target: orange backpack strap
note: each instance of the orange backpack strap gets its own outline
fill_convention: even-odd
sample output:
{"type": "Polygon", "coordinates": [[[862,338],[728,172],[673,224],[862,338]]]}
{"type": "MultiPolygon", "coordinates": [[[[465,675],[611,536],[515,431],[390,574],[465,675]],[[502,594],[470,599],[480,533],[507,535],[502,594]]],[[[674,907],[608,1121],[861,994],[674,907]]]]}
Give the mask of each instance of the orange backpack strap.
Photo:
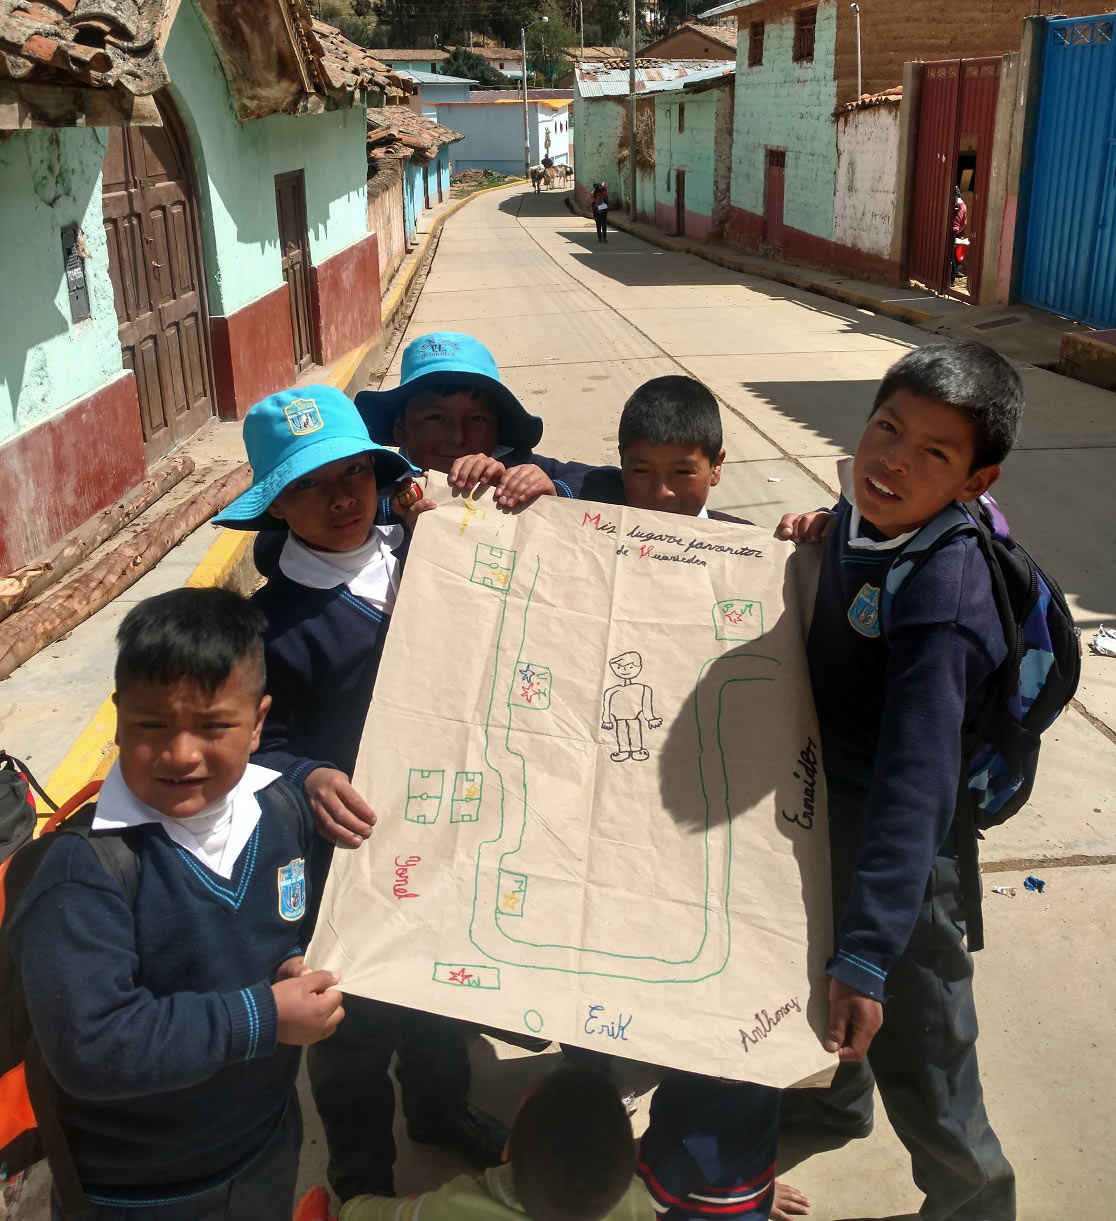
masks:
{"type": "Polygon", "coordinates": [[[40,831],[40,836],[53,832],[68,818],[93,798],[100,790],[103,780],[92,780],[59,807],[40,831]]]}

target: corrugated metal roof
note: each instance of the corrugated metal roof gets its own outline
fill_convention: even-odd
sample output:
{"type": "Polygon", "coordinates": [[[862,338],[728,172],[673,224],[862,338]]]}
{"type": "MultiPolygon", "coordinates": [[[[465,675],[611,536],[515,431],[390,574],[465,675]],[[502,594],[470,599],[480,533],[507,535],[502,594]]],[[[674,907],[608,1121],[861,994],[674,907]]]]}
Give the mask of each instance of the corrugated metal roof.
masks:
{"type": "MultiPolygon", "coordinates": [[[[642,60],[636,59],[636,93],[656,91],[664,85],[668,88],[679,88],[681,79],[700,73],[712,72],[717,75],[727,70],[735,72],[735,65],[722,60],[642,60]]],[[[580,65],[575,68],[575,82],[578,93],[583,97],[626,96],[629,91],[629,66],[627,60],[580,65]]]]}
{"type": "Polygon", "coordinates": [[[694,72],[673,81],[667,81],[648,84],[643,92],[649,93],[681,92],[699,84],[735,76],[737,66],[732,62],[721,61],[716,66],[694,72]]]}
{"type": "Polygon", "coordinates": [[[708,18],[725,14],[753,6],[762,0],[733,0],[733,2],[720,5],[697,14],[697,20],[702,21],[708,18]]]}
{"type": "Polygon", "coordinates": [[[469,78],[463,78],[411,69],[401,69],[397,71],[401,77],[410,78],[420,85],[465,83],[472,85],[478,85],[479,81],[469,78]]]}

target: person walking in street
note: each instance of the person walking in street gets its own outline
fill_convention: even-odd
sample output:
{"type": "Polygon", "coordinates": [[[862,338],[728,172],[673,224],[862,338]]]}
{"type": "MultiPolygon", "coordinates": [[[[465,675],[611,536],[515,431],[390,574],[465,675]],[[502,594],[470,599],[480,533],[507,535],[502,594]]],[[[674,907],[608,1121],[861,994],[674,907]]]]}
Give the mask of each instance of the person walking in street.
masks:
{"type": "Polygon", "coordinates": [[[609,207],[608,191],[606,183],[601,182],[594,185],[590,199],[591,209],[596,226],[597,240],[601,242],[607,242],[607,218],[609,207]]]}

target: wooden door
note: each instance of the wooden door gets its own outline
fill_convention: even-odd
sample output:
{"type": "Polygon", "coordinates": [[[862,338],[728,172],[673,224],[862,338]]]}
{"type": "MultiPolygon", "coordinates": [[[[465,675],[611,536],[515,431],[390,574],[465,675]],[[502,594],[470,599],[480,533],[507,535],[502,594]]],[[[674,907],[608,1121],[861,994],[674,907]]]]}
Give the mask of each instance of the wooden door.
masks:
{"type": "Polygon", "coordinates": [[[275,185],[282,272],[283,278],[288,287],[290,315],[295,363],[300,372],[314,363],[311,327],[310,257],[305,208],[304,172],[300,170],[275,176],[275,185]]]}
{"type": "Polygon", "coordinates": [[[686,172],[682,170],[676,170],[676,234],[683,237],[685,233],[685,180],[686,172]]]}
{"type": "Polygon", "coordinates": [[[123,363],[135,373],[146,459],[150,465],[198,429],[212,415],[215,406],[197,205],[184,133],[170,104],[159,99],[164,127],[111,127],[103,169],[102,205],[123,363]]]}
{"type": "Polygon", "coordinates": [[[423,165],[423,177],[424,208],[429,210],[431,206],[429,175],[429,165],[423,165]]]}
{"type": "Polygon", "coordinates": [[[784,238],[784,223],[783,219],[785,184],[785,150],[768,149],[767,153],[766,170],[765,213],[764,237],[767,242],[778,247],[782,246],[784,238]]]}

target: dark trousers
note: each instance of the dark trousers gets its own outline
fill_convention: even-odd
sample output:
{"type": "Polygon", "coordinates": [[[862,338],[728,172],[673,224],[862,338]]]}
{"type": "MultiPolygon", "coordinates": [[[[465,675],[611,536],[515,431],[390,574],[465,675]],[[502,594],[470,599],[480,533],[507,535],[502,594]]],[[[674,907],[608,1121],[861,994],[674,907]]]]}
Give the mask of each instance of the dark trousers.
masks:
{"type": "Polygon", "coordinates": [[[594,217],[596,228],[597,240],[607,242],[607,211],[599,212],[594,211],[594,217]]]}
{"type": "MultiPolygon", "coordinates": [[[[71,1216],[70,1221],[261,1221],[292,1217],[302,1138],[302,1123],[297,1097],[292,1093],[286,1114],[278,1129],[257,1157],[240,1174],[220,1186],[176,1202],[150,1206],[128,1207],[92,1203],[78,1218],[71,1216]]],[[[51,1221],[64,1221],[65,1215],[56,1194],[51,1192],[51,1221]]]]}
{"type": "Polygon", "coordinates": [[[410,1127],[436,1131],[465,1109],[471,1074],[464,1034],[459,1021],[345,993],[345,1016],[331,1037],[307,1049],[307,1065],[313,1097],[325,1131],[329,1153],[328,1180],[342,1202],[360,1194],[394,1195],[393,1168],[396,1150],[392,1131],[395,1112],[395,1092],[388,1070],[395,1051],[405,1117],[410,1127]]]}
{"type": "Polygon", "coordinates": [[[641,1142],[636,1171],[647,1187],[658,1215],[668,1221],[703,1221],[714,1218],[737,1217],[752,1221],[768,1217],[773,1198],[779,1118],[779,1090],[757,1085],[733,1083],[668,1069],[652,1101],[649,1126],[641,1142]]]}
{"type": "MultiPolygon", "coordinates": [[[[870,1046],[866,1061],[841,1065],[829,1089],[783,1092],[784,1123],[811,1122],[850,1128],[871,1118],[873,1081],[878,1087],[889,1120],[911,1156],[914,1182],[927,1195],[920,1214],[929,1221],[1010,1221],[1016,1217],[1015,1177],[986,1115],[976,1053],[978,1026],[972,986],[973,960],[964,943],[965,922],[957,860],[942,854],[936,860],[909,944],[888,974],[883,1024],[870,1046]]],[[[829,800],[833,848],[835,901],[842,904],[852,876],[852,862],[859,839],[860,801],[831,790],[829,800]]]]}

